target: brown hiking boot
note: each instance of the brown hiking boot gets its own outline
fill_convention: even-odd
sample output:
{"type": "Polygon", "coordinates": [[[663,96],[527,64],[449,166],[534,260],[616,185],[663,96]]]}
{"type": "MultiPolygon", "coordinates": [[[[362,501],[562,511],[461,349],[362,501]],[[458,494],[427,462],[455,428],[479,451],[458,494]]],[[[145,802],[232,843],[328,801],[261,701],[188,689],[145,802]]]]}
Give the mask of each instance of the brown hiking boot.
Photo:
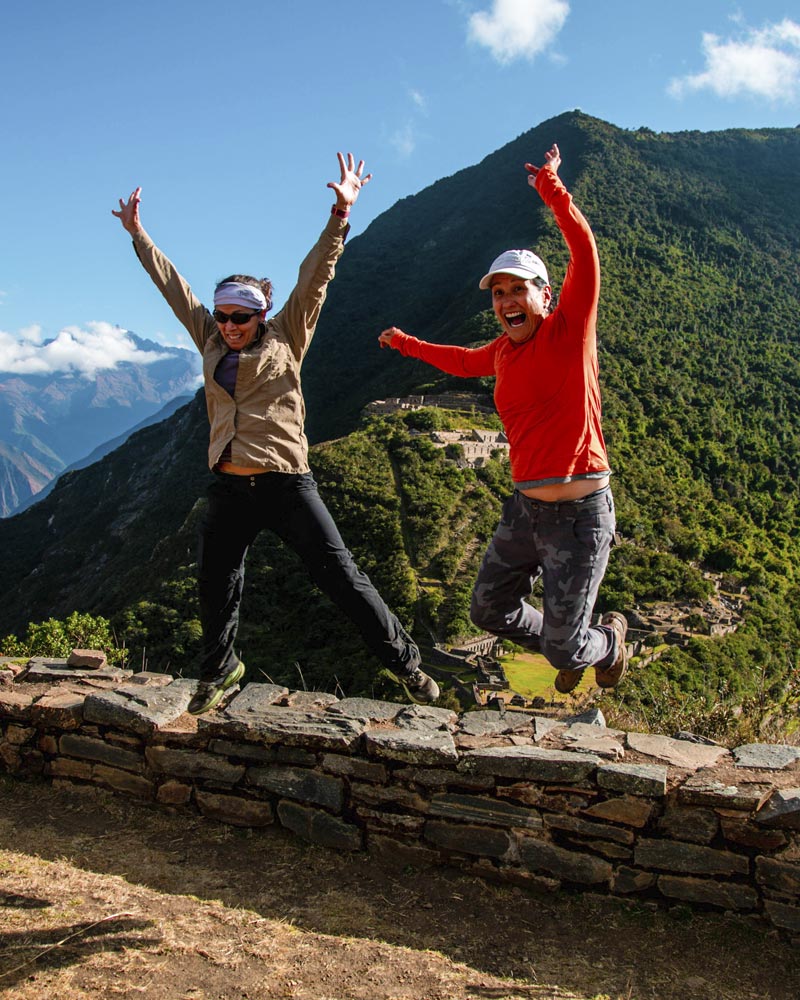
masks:
{"type": "Polygon", "coordinates": [[[391,671],[387,669],[383,670],[382,674],[402,687],[410,700],[417,704],[430,704],[436,701],[440,695],[440,688],[434,679],[424,672],[417,665],[404,670],[391,671]]]}
{"type": "Polygon", "coordinates": [[[563,694],[568,694],[577,687],[581,680],[583,675],[583,669],[562,669],[557,672],[554,684],[556,691],[563,694]]]}
{"type": "Polygon", "coordinates": [[[615,633],[617,637],[617,656],[613,663],[605,668],[595,667],[596,682],[600,688],[613,688],[619,683],[626,673],[628,656],[626,642],[626,637],[628,626],[626,618],[620,612],[609,612],[600,619],[602,624],[610,627],[615,633]]]}

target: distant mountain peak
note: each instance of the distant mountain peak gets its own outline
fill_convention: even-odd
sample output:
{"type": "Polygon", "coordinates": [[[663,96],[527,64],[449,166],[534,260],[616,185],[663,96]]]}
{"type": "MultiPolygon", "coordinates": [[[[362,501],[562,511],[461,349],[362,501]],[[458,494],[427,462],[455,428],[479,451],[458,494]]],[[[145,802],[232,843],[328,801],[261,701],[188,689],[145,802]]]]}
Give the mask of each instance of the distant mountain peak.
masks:
{"type": "MultiPolygon", "coordinates": [[[[160,344],[116,327],[135,348],[134,356],[121,359],[111,367],[89,368],[82,372],[73,369],[31,372],[0,372],[0,448],[4,449],[0,472],[0,516],[7,516],[17,508],[26,506],[41,489],[65,468],[92,452],[104,442],[118,437],[155,414],[173,398],[196,391],[202,361],[195,351],[160,344]]],[[[31,351],[42,351],[58,337],[33,347],[31,351]]]]}

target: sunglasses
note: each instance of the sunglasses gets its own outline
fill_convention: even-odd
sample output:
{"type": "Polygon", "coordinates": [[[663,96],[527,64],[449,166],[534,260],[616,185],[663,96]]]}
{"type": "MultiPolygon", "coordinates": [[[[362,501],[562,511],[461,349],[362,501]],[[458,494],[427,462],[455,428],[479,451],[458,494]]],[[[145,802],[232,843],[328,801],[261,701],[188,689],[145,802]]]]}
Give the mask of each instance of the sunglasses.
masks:
{"type": "Polygon", "coordinates": [[[246,325],[253,317],[259,314],[256,312],[236,312],[229,314],[223,312],[215,308],[212,315],[214,319],[221,325],[225,325],[229,321],[238,326],[246,325]]]}

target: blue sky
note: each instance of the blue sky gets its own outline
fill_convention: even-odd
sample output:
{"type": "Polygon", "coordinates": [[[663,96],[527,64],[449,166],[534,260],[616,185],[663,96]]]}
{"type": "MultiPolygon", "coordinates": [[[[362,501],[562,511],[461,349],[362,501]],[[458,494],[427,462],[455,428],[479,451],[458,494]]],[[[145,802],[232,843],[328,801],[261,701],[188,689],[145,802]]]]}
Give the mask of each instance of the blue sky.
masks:
{"type": "MultiPolygon", "coordinates": [[[[325,223],[333,198],[325,183],[338,177],[336,150],[354,151],[374,174],[352,214],[353,236],[396,201],[475,162],[551,116],[576,108],[623,128],[668,131],[797,126],[800,122],[800,11],[785,0],[675,0],[668,4],[621,0],[380,0],[348,8],[320,0],[294,4],[241,0],[233,7],[206,0],[144,0],[123,6],[103,0],[33,0],[4,7],[0,87],[4,128],[0,157],[0,373],[69,368],[91,374],[107,352],[109,365],[132,352],[118,327],[166,344],[189,343],[141,269],[111,208],[141,184],[143,224],[206,302],[217,279],[237,269],[273,278],[279,305],[291,289],[299,262],[325,223]]],[[[530,160],[540,163],[543,150],[530,150],[530,160]]]]}

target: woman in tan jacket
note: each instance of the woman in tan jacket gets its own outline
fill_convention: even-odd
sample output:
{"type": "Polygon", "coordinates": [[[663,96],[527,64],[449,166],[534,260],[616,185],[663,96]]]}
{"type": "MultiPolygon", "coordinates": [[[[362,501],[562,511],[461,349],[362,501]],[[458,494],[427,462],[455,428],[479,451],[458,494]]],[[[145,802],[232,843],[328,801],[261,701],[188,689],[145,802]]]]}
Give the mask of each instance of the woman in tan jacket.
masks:
{"type": "Polygon", "coordinates": [[[298,281],[282,309],[268,320],[272,289],[269,280],[234,273],[215,288],[213,313],[204,307],[167,257],[156,247],[140,223],[140,187],[113,213],[131,236],[139,260],[203,356],[204,383],[210,424],[209,465],[215,477],[208,490],[208,509],[200,535],[198,573],[203,652],[198,689],[188,708],[195,715],[211,710],[244,675],[245,667],[234,651],[247,550],[263,527],[273,531],[302,558],[312,580],[358,627],[367,646],[417,701],[433,702],[440,694],[434,681],[420,670],[419,650],[351,556],[323,502],[309,468],[300,372],[349,228],[348,214],[371,175],[363,176],[364,162],[339,153],[340,181],[327,184],[337,197],[321,236],[300,267],[298,281]]]}

